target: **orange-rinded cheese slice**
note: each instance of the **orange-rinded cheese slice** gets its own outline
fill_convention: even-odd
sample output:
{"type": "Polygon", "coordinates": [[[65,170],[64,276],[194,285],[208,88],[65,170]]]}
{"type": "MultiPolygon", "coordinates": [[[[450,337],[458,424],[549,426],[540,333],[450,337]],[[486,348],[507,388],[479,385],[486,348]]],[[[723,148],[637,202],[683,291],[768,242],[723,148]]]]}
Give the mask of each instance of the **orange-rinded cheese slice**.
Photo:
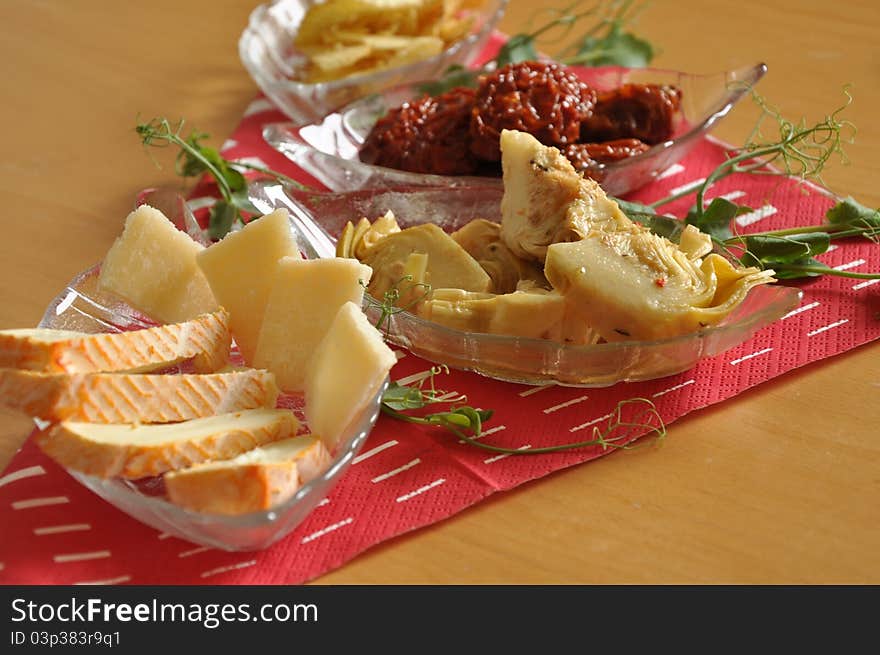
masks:
{"type": "Polygon", "coordinates": [[[167,471],[185,468],[205,461],[229,459],[260,445],[295,436],[299,423],[290,411],[273,409],[252,409],[178,423],[157,425],[140,425],[100,424],[66,421],[57,424],[37,436],[37,443],[48,455],[67,468],[103,478],[118,476],[131,479],[158,475],[167,471]]]}
{"type": "Polygon", "coordinates": [[[185,322],[126,332],[91,334],[43,329],[17,329],[0,331],[0,367],[52,372],[80,373],[125,371],[130,372],[144,372],[163,368],[192,358],[197,372],[212,372],[223,368],[228,361],[231,338],[228,326],[228,314],[223,308],[185,322]]]}
{"type": "Polygon", "coordinates": [[[15,369],[0,369],[0,406],[5,406],[51,422],[70,420],[98,423],[166,423],[261,407],[274,408],[279,393],[273,374],[267,371],[249,369],[224,373],[206,374],[157,375],[104,373],[83,374],[48,373],[15,369]]]}
{"type": "Polygon", "coordinates": [[[173,503],[195,511],[217,514],[232,515],[270,509],[288,500],[304,485],[327,469],[331,455],[321,440],[307,434],[256,448],[229,460],[201,464],[187,469],[167,473],[164,477],[167,494],[173,503]]]}

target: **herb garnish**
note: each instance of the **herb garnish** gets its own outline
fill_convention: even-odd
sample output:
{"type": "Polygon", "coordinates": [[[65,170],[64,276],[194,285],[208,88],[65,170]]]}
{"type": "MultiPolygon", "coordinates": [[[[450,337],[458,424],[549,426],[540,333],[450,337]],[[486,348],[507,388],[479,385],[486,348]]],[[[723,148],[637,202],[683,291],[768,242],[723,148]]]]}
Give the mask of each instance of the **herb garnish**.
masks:
{"type": "Polygon", "coordinates": [[[550,446],[533,448],[513,448],[498,446],[481,441],[483,424],[492,417],[493,411],[459,404],[467,401],[466,396],[436,388],[434,382],[435,375],[450,372],[447,366],[434,366],[409,385],[402,385],[392,382],[383,396],[381,408],[382,413],[402,421],[428,426],[442,427],[468,445],[492,452],[513,455],[530,455],[551,453],[597,446],[607,449],[634,449],[633,442],[644,435],[653,434],[658,441],[663,439],[667,434],[664,422],[653,402],[643,398],[634,398],[621,401],[610,414],[604,427],[593,426],[590,439],[550,446]],[[420,415],[404,414],[405,411],[422,409],[437,404],[448,404],[447,410],[420,415]]]}
{"type": "Polygon", "coordinates": [[[214,179],[222,198],[216,201],[210,209],[208,232],[211,238],[217,240],[226,235],[237,221],[245,225],[249,216],[259,213],[248,198],[247,188],[248,182],[239,169],[255,171],[285,184],[305,188],[300,183],[279,172],[253,164],[227,160],[215,149],[202,143],[210,135],[193,130],[187,137],[182,136],[185,122],[182,118],[174,125],[166,118],[155,118],[148,122],[138,124],[135,129],[144,146],[159,147],[177,146],[179,150],[175,159],[175,172],[183,178],[198,177],[206,173],[214,179]]]}
{"type": "Polygon", "coordinates": [[[501,47],[497,56],[478,69],[467,69],[459,65],[451,66],[440,79],[423,84],[419,89],[431,95],[437,95],[459,86],[476,87],[479,75],[508,64],[540,59],[537,42],[540,38],[555,30],[560,30],[561,34],[554,34],[554,41],[563,38],[582,20],[589,17],[596,17],[595,22],[577,40],[575,44],[554,55],[552,59],[566,65],[584,65],[593,66],[616,65],[634,68],[647,66],[654,57],[654,49],[650,43],[628,31],[627,27],[644,5],[633,0],[614,0],[596,3],[585,9],[581,9],[586,3],[582,0],[576,0],[562,9],[548,8],[540,10],[536,15],[550,13],[551,19],[531,32],[514,34],[501,47]]]}
{"type": "Polygon", "coordinates": [[[826,252],[834,238],[863,237],[876,242],[880,236],[880,211],[863,206],[852,198],[841,199],[827,211],[824,224],[757,232],[746,235],[736,234],[731,229],[733,219],[753,209],[720,197],[705,203],[705,193],[714,183],[734,173],[786,176],[821,182],[821,173],[831,158],[836,155],[845,160],[844,143],[850,141],[854,126],[840,116],[852,100],[846,91],[847,102],[810,127],[804,120],[794,123],[786,119],[757,94],[752,94],[762,113],[744,146],[732,150],[728,158],[716,167],[700,184],[647,205],[618,200],[622,210],[632,218],[646,225],[656,233],[674,240],[684,225],[693,225],[711,236],[716,244],[729,251],[736,250],[740,264],[774,270],[777,279],[794,279],[827,275],[864,279],[879,279],[880,273],[861,273],[834,269],[815,259],[816,255],[826,252]],[[682,221],[658,214],[657,208],[695,193],[695,203],[682,221]],[[762,131],[765,121],[776,126],[776,134],[767,138],[762,131]]]}

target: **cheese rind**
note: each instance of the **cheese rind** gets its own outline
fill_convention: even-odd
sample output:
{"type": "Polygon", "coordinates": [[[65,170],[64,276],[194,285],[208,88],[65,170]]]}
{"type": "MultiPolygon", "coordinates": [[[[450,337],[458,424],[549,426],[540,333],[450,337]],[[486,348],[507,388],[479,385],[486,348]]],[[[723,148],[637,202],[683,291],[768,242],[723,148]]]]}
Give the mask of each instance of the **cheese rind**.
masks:
{"type": "Polygon", "coordinates": [[[311,432],[320,436],[332,451],[358,413],[362,411],[378,391],[396,361],[393,351],[385,344],[380,333],[368,320],[357,305],[349,302],[343,305],[308,365],[305,387],[305,413],[311,432]]]}
{"type": "Polygon", "coordinates": [[[225,366],[228,360],[231,339],[228,325],[229,315],[223,308],[185,322],[126,332],[93,334],[62,332],[45,329],[12,330],[0,331],[0,367],[50,372],[82,373],[99,372],[146,372],[163,368],[191,359],[197,372],[213,372],[225,366]]]}
{"type": "Polygon", "coordinates": [[[143,204],[128,215],[122,233],[110,248],[102,263],[98,283],[99,288],[108,290],[126,299],[129,303],[149,316],[161,322],[180,322],[217,309],[217,304],[206,279],[196,263],[196,255],[204,248],[177,228],[158,210],[143,204]]]}
{"type": "Polygon", "coordinates": [[[269,509],[286,501],[304,485],[322,473],[330,463],[330,454],[322,441],[310,435],[302,435],[256,448],[229,460],[203,464],[166,474],[164,478],[166,489],[171,502],[195,511],[228,515],[234,515],[269,509]]]}
{"type": "Polygon", "coordinates": [[[279,387],[287,391],[300,391],[304,389],[307,364],[342,306],[347,302],[355,302],[359,307],[363,299],[364,287],[370,280],[373,270],[353,259],[337,258],[306,260],[296,258],[282,258],[277,264],[271,291],[268,300],[253,362],[255,366],[269,370],[275,374],[279,387]]]}
{"type": "Polygon", "coordinates": [[[231,233],[219,242],[200,252],[195,259],[205,275],[218,302],[229,310],[231,331],[246,363],[253,364],[264,313],[274,277],[277,261],[283,257],[300,257],[299,248],[290,228],[287,210],[281,209],[252,221],[240,231],[231,233]]]}
{"type": "Polygon", "coordinates": [[[71,420],[98,423],[166,423],[261,407],[274,408],[278,394],[273,374],[262,370],[246,370],[213,374],[148,375],[138,374],[77,374],[49,373],[12,369],[0,369],[0,405],[52,422],[71,420]]]}
{"type": "Polygon", "coordinates": [[[51,457],[67,468],[103,478],[118,477],[133,479],[158,475],[167,471],[185,468],[205,461],[229,459],[260,445],[293,436],[298,429],[298,422],[290,410],[252,409],[178,423],[157,425],[121,424],[99,424],[71,421],[61,422],[38,434],[35,442],[51,457]]]}

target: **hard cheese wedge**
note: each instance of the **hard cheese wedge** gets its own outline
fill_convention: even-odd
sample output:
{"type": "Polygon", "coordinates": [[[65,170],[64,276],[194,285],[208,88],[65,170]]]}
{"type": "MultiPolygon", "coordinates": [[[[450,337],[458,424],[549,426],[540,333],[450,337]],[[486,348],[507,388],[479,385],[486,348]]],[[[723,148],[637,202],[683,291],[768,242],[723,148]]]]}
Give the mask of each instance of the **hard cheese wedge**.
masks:
{"type": "Polygon", "coordinates": [[[49,456],[65,467],[91,475],[106,478],[117,476],[132,479],[158,475],[168,471],[184,468],[206,461],[229,459],[257,446],[293,436],[298,429],[298,422],[290,410],[252,409],[179,423],[160,425],[120,425],[64,421],[37,435],[37,443],[49,456]]]}
{"type": "Polygon", "coordinates": [[[267,371],[253,369],[213,374],[150,375],[134,374],[79,374],[47,373],[14,369],[0,369],[0,404],[51,422],[70,420],[98,423],[166,423],[261,407],[275,407],[278,391],[273,375],[267,371]]]}
{"type": "Polygon", "coordinates": [[[378,330],[370,324],[358,305],[349,302],[343,305],[309,363],[305,382],[306,418],[312,433],[321,437],[331,450],[335,446],[355,417],[378,391],[396,360],[394,353],[384,342],[378,330]]]}
{"type": "Polygon", "coordinates": [[[300,391],[304,389],[306,365],[333,321],[340,307],[347,302],[361,303],[365,286],[369,281],[373,270],[353,259],[338,258],[307,260],[296,258],[283,258],[277,264],[271,291],[268,300],[253,362],[255,366],[268,369],[275,374],[280,388],[287,391],[300,391]]]}
{"type": "Polygon", "coordinates": [[[218,514],[233,515],[269,509],[286,501],[296,493],[300,487],[322,473],[330,463],[330,454],[323,442],[309,435],[303,435],[256,448],[229,460],[203,464],[166,474],[164,480],[169,499],[174,503],[195,511],[218,514]]]}
{"type": "Polygon", "coordinates": [[[126,332],[91,334],[41,329],[21,329],[0,331],[0,367],[50,372],[80,373],[125,371],[142,372],[159,369],[191,359],[198,372],[212,372],[224,367],[228,360],[230,341],[227,312],[221,309],[185,322],[126,332]]]}
{"type": "Polygon", "coordinates": [[[284,257],[300,257],[299,248],[289,226],[287,211],[281,209],[252,221],[240,231],[229,234],[221,241],[200,252],[196,258],[198,265],[204,273],[218,302],[229,310],[231,331],[242,355],[248,364],[253,363],[264,312],[278,260],[284,257]]]}
{"type": "Polygon", "coordinates": [[[132,305],[158,321],[167,322],[179,322],[216,309],[217,305],[207,281],[196,263],[196,255],[204,248],[178,229],[160,211],[145,205],[138,208],[127,217],[123,234],[117,238],[104,259],[98,281],[99,287],[113,292],[129,301],[132,305]]]}

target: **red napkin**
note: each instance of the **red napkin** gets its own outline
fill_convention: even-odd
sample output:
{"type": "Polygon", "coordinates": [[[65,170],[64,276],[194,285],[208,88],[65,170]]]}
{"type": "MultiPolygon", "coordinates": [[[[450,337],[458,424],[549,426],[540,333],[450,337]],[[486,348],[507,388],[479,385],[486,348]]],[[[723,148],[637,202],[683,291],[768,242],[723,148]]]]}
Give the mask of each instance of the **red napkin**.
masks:
{"type": "MultiPolygon", "coordinates": [[[[198,546],[157,532],[110,506],[76,482],[28,441],[0,478],[0,584],[128,583],[135,584],[261,584],[302,583],[337,567],[379,542],[446,518],[492,494],[613,451],[599,448],[554,454],[500,456],[461,444],[448,434],[381,417],[356,462],[326,499],[295,531],[265,552],[233,553],[198,546]]],[[[513,448],[532,448],[589,438],[593,427],[604,425],[620,401],[631,398],[651,399],[666,425],[691,411],[717,403],[793,369],[848,350],[880,337],[880,283],[827,276],[800,285],[805,295],[799,307],[740,346],[717,357],[704,360],[691,370],[668,378],[601,389],[519,386],[456,371],[437,380],[444,387],[467,395],[471,405],[496,409],[483,440],[513,448]]],[[[831,201],[817,190],[781,178],[733,176],[713,186],[709,196],[727,195],[758,210],[739,219],[743,232],[820,222],[831,201]]],[[[261,141],[261,126],[285,118],[264,98],[254,100],[224,150],[226,158],[256,157],[271,168],[289,172],[292,164],[261,141]]],[[[689,182],[704,177],[724,156],[723,145],[704,139],[685,160],[631,199],[650,202],[689,182]]],[[[849,240],[820,257],[827,265],[859,271],[880,271],[880,248],[866,240],[849,240]]],[[[395,366],[391,377],[398,379],[429,369],[430,363],[408,354],[395,366]]],[[[687,200],[667,208],[680,215],[687,207],[687,200]]]]}

